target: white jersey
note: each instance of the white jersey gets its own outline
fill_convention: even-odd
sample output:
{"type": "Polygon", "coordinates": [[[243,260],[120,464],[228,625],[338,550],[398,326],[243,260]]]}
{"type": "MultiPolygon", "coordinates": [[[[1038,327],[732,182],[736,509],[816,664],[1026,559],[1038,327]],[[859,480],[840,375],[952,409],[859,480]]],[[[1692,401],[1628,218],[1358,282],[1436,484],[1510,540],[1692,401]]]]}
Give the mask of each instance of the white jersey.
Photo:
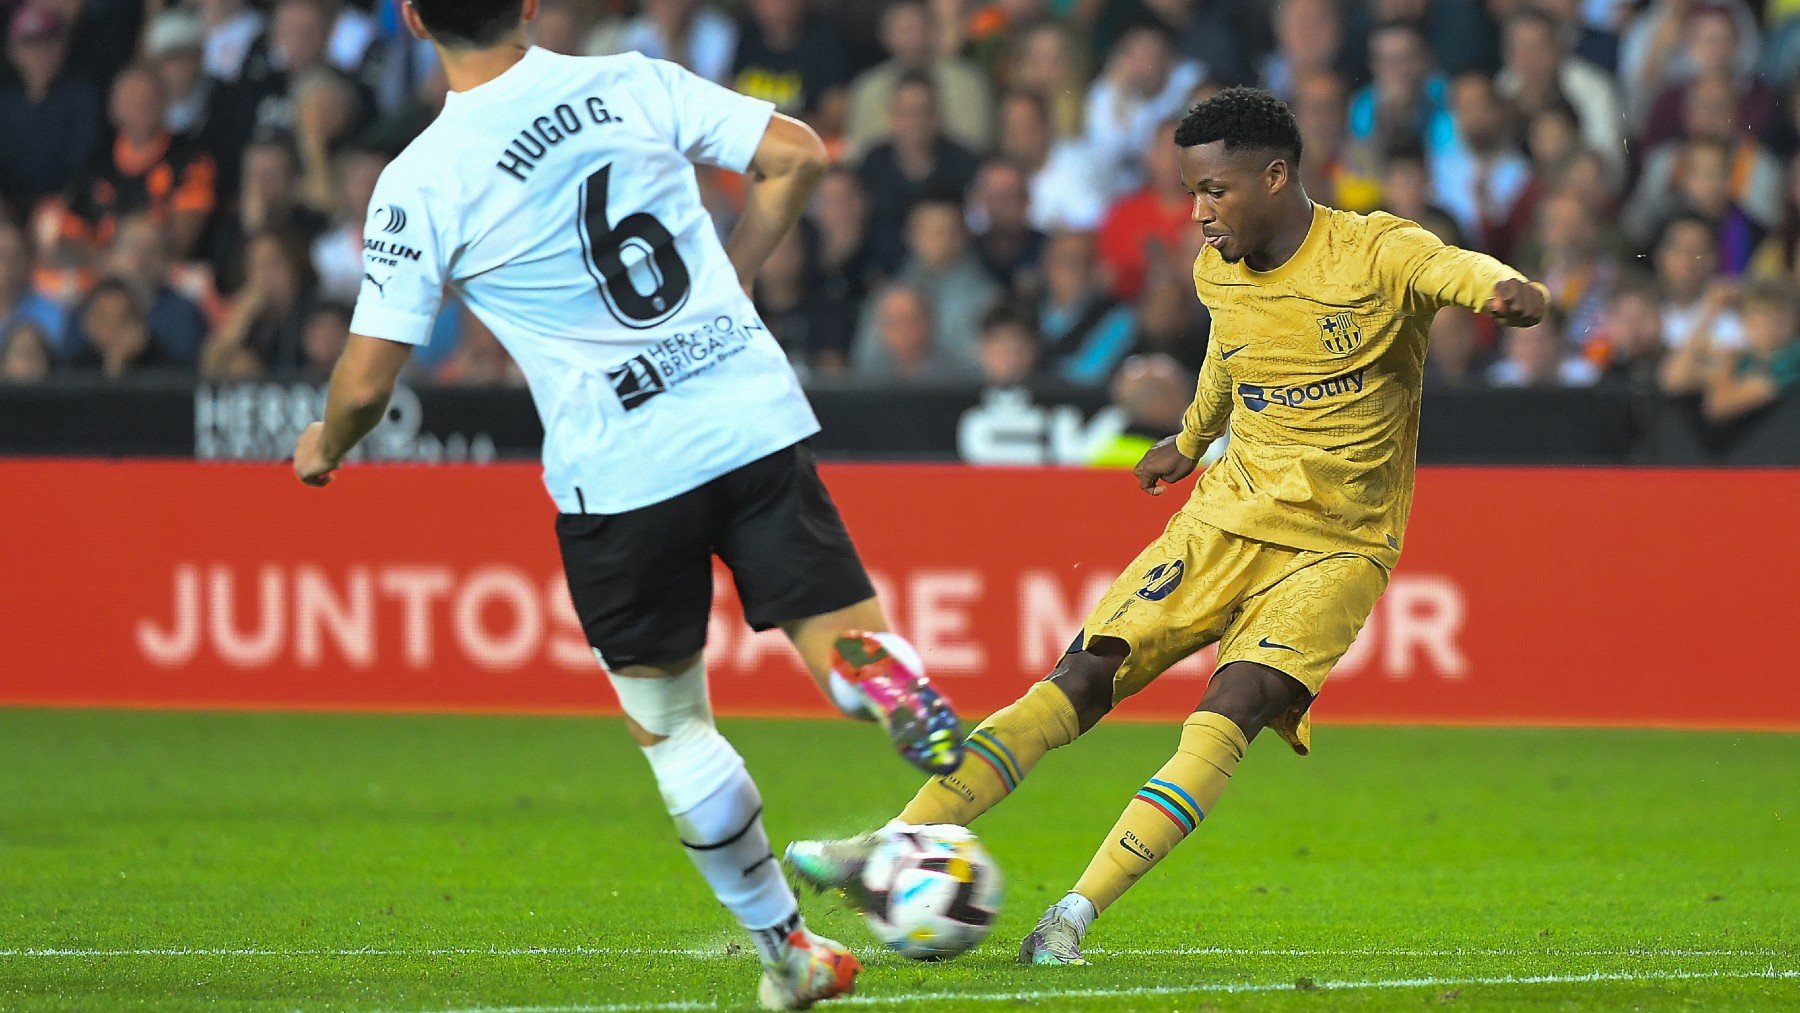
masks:
{"type": "Polygon", "coordinates": [[[745,171],[769,124],[774,106],[730,91],[669,63],[632,54],[571,58],[533,47],[516,66],[479,88],[448,94],[443,112],[380,176],[364,232],[364,275],[351,329],[360,335],[417,345],[427,341],[445,286],[451,286],[520,364],[544,426],[544,482],[562,512],[617,513],[666,500],[814,434],[819,426],[787,360],[746,297],[699,195],[692,162],[745,171]]]}

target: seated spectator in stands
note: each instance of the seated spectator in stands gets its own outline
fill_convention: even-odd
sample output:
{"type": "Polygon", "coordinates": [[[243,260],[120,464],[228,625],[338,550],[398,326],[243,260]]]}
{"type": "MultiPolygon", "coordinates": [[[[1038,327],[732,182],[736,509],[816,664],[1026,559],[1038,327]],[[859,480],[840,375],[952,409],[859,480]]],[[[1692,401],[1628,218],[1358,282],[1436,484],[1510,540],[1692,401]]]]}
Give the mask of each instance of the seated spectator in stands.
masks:
{"type": "Polygon", "coordinates": [[[23,321],[13,326],[0,328],[0,383],[26,384],[45,380],[51,371],[53,360],[50,341],[42,327],[33,321],[23,321]]]}
{"type": "Polygon", "coordinates": [[[379,24],[370,12],[341,0],[322,0],[326,21],[329,26],[326,49],[328,61],[343,73],[354,76],[361,73],[372,53],[376,49],[380,34],[379,24]]]}
{"type": "Polygon", "coordinates": [[[69,29],[64,19],[48,10],[28,3],[15,9],[9,20],[6,54],[12,70],[0,87],[0,196],[0,204],[10,208],[17,221],[32,212],[42,199],[61,194],[70,178],[90,165],[102,150],[104,140],[101,97],[92,84],[66,71],[69,29]]]}
{"type": "Polygon", "coordinates": [[[977,368],[976,339],[982,314],[1001,296],[1001,289],[988,275],[968,247],[968,239],[961,206],[949,196],[928,197],[918,203],[908,221],[909,246],[912,256],[898,278],[917,288],[931,303],[934,324],[933,347],[946,361],[972,374],[977,368]]]}
{"type": "Polygon", "coordinates": [[[1711,223],[1696,214],[1682,212],[1667,222],[1655,250],[1655,271],[1663,300],[1662,327],[1664,342],[1671,348],[1678,348],[1700,339],[1716,348],[1735,349],[1743,345],[1742,323],[1732,308],[1735,286],[1717,277],[1717,249],[1711,223]]]}
{"type": "Polygon", "coordinates": [[[348,145],[336,158],[334,213],[329,227],[310,244],[310,255],[321,298],[354,305],[362,286],[364,228],[370,213],[369,207],[377,180],[390,161],[384,153],[348,145]]]}
{"type": "Polygon", "coordinates": [[[1456,306],[1449,306],[1437,311],[1430,326],[1424,377],[1428,384],[1461,387],[1473,384],[1481,375],[1480,364],[1485,357],[1478,325],[1480,321],[1472,311],[1456,306]]]}
{"type": "Polygon", "coordinates": [[[1764,241],[1752,261],[1751,272],[1761,278],[1784,278],[1800,281],[1800,157],[1790,161],[1787,166],[1787,188],[1781,223],[1764,241]]]}
{"type": "Polygon", "coordinates": [[[247,60],[241,85],[234,90],[233,115],[239,120],[237,129],[252,135],[270,130],[282,130],[298,134],[301,128],[298,115],[300,85],[321,71],[334,75],[356,92],[359,116],[374,106],[366,87],[332,64],[332,28],[337,14],[325,0],[278,0],[265,43],[256,47],[247,60]]]}
{"type": "Polygon", "coordinates": [[[1053,135],[1059,139],[1079,136],[1082,131],[1083,96],[1090,69],[1086,47],[1072,42],[1069,30],[1061,24],[1046,21],[1033,26],[1020,37],[1009,68],[1008,81],[1014,89],[1036,95],[1047,109],[1053,135]]]}
{"type": "Polygon", "coordinates": [[[821,328],[831,339],[815,357],[814,367],[824,374],[839,374],[848,368],[847,349],[856,330],[864,302],[881,275],[869,249],[866,221],[866,203],[854,173],[840,166],[828,169],[816,190],[810,213],[815,240],[816,299],[821,328]]]}
{"type": "Polygon", "coordinates": [[[262,37],[266,22],[264,15],[248,0],[195,0],[195,8],[201,16],[204,34],[204,67],[207,75],[230,85],[239,80],[251,51],[262,37]]]}
{"type": "Polygon", "coordinates": [[[1374,80],[1352,96],[1349,109],[1349,138],[1369,145],[1375,150],[1387,150],[1409,144],[1421,145],[1433,156],[1454,142],[1454,127],[1445,103],[1448,95],[1448,80],[1432,71],[1432,58],[1420,27],[1412,22],[1395,20],[1378,25],[1368,38],[1369,60],[1374,80]]]}
{"type": "Polygon", "coordinates": [[[1559,313],[1553,307],[1538,324],[1529,327],[1505,329],[1502,341],[1502,358],[1487,369],[1487,382],[1494,387],[1534,388],[1579,387],[1592,386],[1599,378],[1599,370],[1593,363],[1576,354],[1563,338],[1559,313]]]}
{"type": "Polygon", "coordinates": [[[1049,371],[1071,382],[1098,386],[1106,379],[1133,348],[1135,319],[1131,307],[1112,298],[1097,266],[1094,238],[1089,233],[1066,232],[1053,235],[1046,247],[1043,270],[1044,286],[1038,305],[1038,323],[1044,337],[1049,371]]]}
{"type": "Polygon", "coordinates": [[[1381,178],[1381,192],[1380,209],[1410,221],[1422,223],[1423,219],[1434,214],[1449,218],[1450,213],[1434,202],[1430,170],[1423,150],[1415,144],[1390,150],[1387,154],[1381,178]]]}
{"type": "MultiPolygon", "coordinates": [[[[1180,150],[1174,143],[1175,121],[1165,121],[1154,134],[1142,156],[1149,173],[1145,186],[1113,203],[1098,229],[1096,255],[1110,277],[1110,290],[1113,297],[1125,301],[1135,300],[1142,290],[1148,262],[1178,248],[1191,219],[1193,201],[1180,177],[1180,150]]],[[[1302,166],[1310,164],[1313,153],[1309,147],[1302,166]]],[[[1323,203],[1327,199],[1314,195],[1323,203]]]]}
{"type": "Polygon", "coordinates": [[[208,328],[208,322],[200,306],[169,285],[170,267],[167,232],[148,214],[138,213],[122,219],[105,262],[106,269],[113,277],[130,287],[138,306],[146,308],[145,319],[151,338],[169,362],[191,368],[196,365],[208,328]]]}
{"type": "Polygon", "coordinates": [[[215,283],[222,293],[233,293],[242,284],[245,272],[243,261],[249,235],[274,230],[292,234],[309,248],[328,226],[327,216],[300,202],[298,188],[298,162],[291,143],[283,134],[269,134],[258,139],[245,151],[242,185],[234,211],[216,216],[214,230],[209,243],[215,283]]]}
{"type": "Polygon", "coordinates": [[[507,387],[515,388],[524,387],[526,383],[523,373],[490,329],[464,307],[460,309],[461,319],[461,337],[453,353],[439,369],[438,378],[440,382],[460,386],[507,387]]]}
{"type": "Polygon", "coordinates": [[[732,68],[732,88],[741,93],[773,102],[781,113],[807,120],[828,142],[842,136],[848,105],[847,89],[852,73],[845,41],[829,18],[808,11],[806,0],[749,0],[748,17],[742,21],[732,68]]]}
{"type": "Polygon", "coordinates": [[[974,180],[980,164],[973,152],[944,136],[938,116],[935,84],[924,74],[908,73],[896,85],[888,115],[891,139],[872,148],[858,166],[859,179],[869,200],[871,244],[878,261],[889,270],[898,268],[906,256],[904,229],[913,205],[925,194],[935,192],[964,195],[974,180]]]}
{"type": "Polygon", "coordinates": [[[307,74],[294,87],[295,117],[295,146],[300,158],[299,194],[302,201],[317,210],[328,213],[339,205],[339,195],[334,160],[366,122],[366,107],[355,84],[336,69],[320,69],[307,74]]]}
{"type": "Polygon", "coordinates": [[[1518,219],[1521,201],[1531,181],[1531,167],[1514,142],[1511,111],[1488,77],[1469,73],[1456,79],[1451,92],[1456,138],[1431,159],[1435,200],[1453,215],[1464,234],[1475,238],[1475,246],[1502,259],[1510,258],[1513,245],[1526,224],[1518,219]]]}
{"type": "Polygon", "coordinates": [[[1679,177],[1678,189],[1683,207],[1707,219],[1713,225],[1719,256],[1719,269],[1722,274],[1735,277],[1745,271],[1768,231],[1752,219],[1733,198],[1731,190],[1731,152],[1725,144],[1707,140],[1696,140],[1688,143],[1684,168],[1679,177]]]}
{"type": "Polygon", "coordinates": [[[859,75],[851,85],[847,139],[853,152],[867,152],[890,137],[890,111],[900,83],[914,75],[924,76],[932,82],[937,115],[946,136],[970,151],[988,151],[993,139],[993,99],[988,81],[979,69],[964,59],[942,56],[936,48],[936,31],[931,10],[923,0],[903,0],[888,7],[882,19],[882,43],[891,57],[859,75]]]}
{"type": "Polygon", "coordinates": [[[1097,227],[1104,216],[1112,189],[1100,179],[1094,160],[1088,156],[1084,142],[1074,139],[1054,140],[1044,100],[1031,92],[1009,92],[1001,102],[999,154],[1021,166],[1029,181],[1032,226],[1044,232],[1063,229],[1089,230],[1097,227]]]}
{"type": "Polygon", "coordinates": [[[1033,327],[1029,315],[1001,301],[994,305],[983,317],[979,341],[979,356],[982,382],[989,387],[1015,387],[1027,382],[1036,374],[1039,360],[1043,350],[1042,342],[1033,327]]]}
{"type": "Polygon", "coordinates": [[[31,326],[40,330],[58,359],[66,359],[71,353],[62,349],[60,342],[65,330],[66,313],[62,305],[34,288],[33,252],[22,230],[12,223],[0,220],[0,340],[19,327],[31,326]]]}
{"type": "Polygon", "coordinates": [[[541,0],[537,16],[529,25],[531,44],[550,52],[572,56],[584,55],[589,26],[586,8],[571,0],[541,0]]]}
{"type": "Polygon", "coordinates": [[[203,140],[219,83],[204,73],[203,56],[204,33],[199,15],[190,9],[175,7],[163,10],[148,26],[144,43],[144,57],[162,84],[165,98],[164,126],[169,133],[203,140]]]}
{"type": "Polygon", "coordinates": [[[1130,350],[1131,355],[1158,353],[1170,356],[1189,372],[1197,375],[1204,360],[1210,323],[1204,307],[1195,296],[1190,270],[1191,261],[1178,254],[1153,263],[1145,276],[1145,286],[1136,305],[1135,327],[1130,350]]]}
{"type": "Polygon", "coordinates": [[[346,346],[352,317],[352,306],[339,302],[323,301],[314,304],[304,323],[301,342],[303,357],[301,379],[322,384],[328,381],[337,360],[346,346]]]}
{"type": "Polygon", "coordinates": [[[1016,164],[1003,159],[994,159],[985,164],[978,175],[971,194],[970,218],[977,257],[992,277],[1015,297],[1036,288],[1038,268],[1046,236],[1030,224],[1029,192],[1024,174],[1016,164]]]}
{"type": "Polygon", "coordinates": [[[1205,71],[1195,60],[1178,58],[1165,34],[1151,27],[1130,28],[1113,47],[1102,74],[1089,89],[1084,115],[1087,150],[1110,198],[1137,188],[1147,178],[1141,155],[1163,121],[1181,116],[1189,105],[1192,92],[1204,80],[1205,71]]]}
{"type": "Polygon", "coordinates": [[[306,248],[290,233],[267,231],[252,234],[246,242],[244,283],[233,299],[225,320],[214,330],[202,354],[202,373],[217,377],[239,363],[239,349],[249,352],[264,371],[282,374],[292,373],[303,365],[302,337],[313,300],[314,278],[306,248]]]}
{"type": "Polygon", "coordinates": [[[1503,52],[1506,63],[1496,79],[1497,88],[1527,123],[1544,110],[1569,109],[1576,117],[1581,145],[1604,155],[1616,174],[1623,172],[1626,154],[1621,111],[1612,76],[1568,50],[1575,34],[1559,23],[1554,15],[1540,8],[1527,6],[1516,9],[1506,21],[1503,52]]]}
{"type": "Polygon", "coordinates": [[[448,91],[448,82],[442,67],[434,58],[429,69],[421,73],[419,80],[397,109],[393,109],[370,125],[359,138],[365,146],[394,155],[401,151],[434,120],[443,108],[448,91]]]}
{"type": "Polygon", "coordinates": [[[1380,206],[1380,174],[1376,151],[1366,143],[1350,142],[1345,127],[1346,110],[1345,87],[1343,79],[1329,72],[1304,72],[1295,82],[1291,105],[1302,136],[1304,155],[1299,169],[1309,196],[1328,206],[1365,213],[1380,206]]]}
{"type": "Polygon", "coordinates": [[[78,328],[84,340],[71,359],[72,369],[97,372],[109,379],[117,379],[129,373],[168,368],[175,365],[152,339],[144,310],[129,284],[117,278],[105,278],[95,284],[79,304],[71,319],[71,327],[78,328]]]}
{"type": "Polygon", "coordinates": [[[1740,302],[1745,336],[1744,348],[1719,355],[1704,381],[1702,408],[1707,418],[1716,423],[1730,422],[1760,410],[1800,386],[1800,308],[1794,288],[1788,281],[1759,282],[1746,289],[1740,302]]]}
{"type": "Polygon", "coordinates": [[[1087,460],[1090,466],[1104,468],[1131,468],[1158,442],[1181,429],[1185,412],[1194,399],[1196,379],[1170,356],[1152,353],[1132,356],[1123,362],[1111,382],[1109,390],[1112,405],[1124,412],[1126,419],[1123,430],[1095,449],[1087,460]]]}
{"type": "Polygon", "coordinates": [[[937,351],[934,340],[935,327],[930,302],[920,290],[905,283],[897,282],[884,287],[869,303],[862,332],[855,348],[854,366],[857,376],[864,379],[904,383],[935,383],[965,381],[979,374],[977,369],[948,360],[937,351]]]}
{"type": "Polygon", "coordinates": [[[804,221],[788,232],[770,253],[756,276],[753,291],[753,300],[759,316],[795,367],[804,377],[815,358],[829,357],[839,364],[846,358],[849,334],[836,335],[826,332],[827,321],[818,313],[817,290],[812,263],[810,226],[804,221]]]}
{"type": "Polygon", "coordinates": [[[1778,98],[1773,89],[1756,77],[1753,70],[1736,66],[1737,30],[1733,17],[1724,7],[1705,4],[1696,6],[1685,22],[1683,45],[1692,74],[1662,89],[1651,102],[1640,139],[1647,150],[1683,136],[1687,91],[1702,80],[1719,85],[1730,94],[1736,123],[1760,139],[1767,140],[1778,123],[1778,98]]]}
{"type": "Polygon", "coordinates": [[[1604,314],[1619,273],[1618,262],[1603,248],[1602,223],[1577,193],[1561,189],[1548,196],[1539,208],[1534,246],[1518,259],[1529,266],[1530,277],[1541,279],[1550,291],[1551,303],[1562,313],[1564,338],[1578,347],[1585,347],[1604,314]]]}
{"type": "MultiPolygon", "coordinates": [[[[1324,75],[1337,78],[1340,72],[1340,52],[1343,42],[1343,26],[1337,0],[1277,0],[1271,17],[1276,47],[1262,62],[1260,74],[1261,86],[1293,105],[1298,97],[1301,81],[1309,76],[1324,75]]],[[[1308,142],[1306,154],[1311,155],[1311,146],[1308,142]]]]}
{"type": "MultiPolygon", "coordinates": [[[[1628,116],[1634,123],[1645,124],[1655,99],[1669,86],[1696,78],[1699,72],[1689,40],[1693,33],[1690,21],[1704,8],[1695,0],[1653,0],[1645,10],[1635,16],[1622,32],[1618,76],[1628,116]]],[[[1754,73],[1760,49],[1760,39],[1753,13],[1742,0],[1709,0],[1704,7],[1726,10],[1734,25],[1735,44],[1730,65],[1733,75],[1754,73]]]]}
{"type": "Polygon", "coordinates": [[[1671,141],[1651,152],[1623,215],[1628,236],[1641,245],[1649,243],[1663,220],[1682,207],[1681,188],[1695,142],[1711,142],[1728,146],[1730,196],[1756,224],[1766,229],[1780,225],[1783,172],[1780,162],[1737,126],[1727,86],[1717,81],[1695,81],[1687,91],[1687,139],[1671,141]]]}
{"type": "Polygon", "coordinates": [[[1605,379],[1623,382],[1640,391],[1654,389],[1665,350],[1660,300],[1653,278],[1633,274],[1622,279],[1612,294],[1606,313],[1583,349],[1584,356],[1599,365],[1605,379]]]}
{"type": "Polygon", "coordinates": [[[637,52],[649,58],[668,60],[712,81],[723,84],[730,78],[732,59],[737,45],[738,29],[732,18],[709,5],[693,0],[646,0],[640,13],[624,21],[601,25],[589,35],[583,50],[590,55],[609,55],[625,52],[637,52]]]}
{"type": "Polygon", "coordinates": [[[141,65],[124,70],[114,83],[109,112],[116,136],[109,157],[75,177],[68,190],[61,222],[61,236],[75,262],[83,262],[109,246],[122,216],[143,212],[167,229],[174,256],[184,259],[195,253],[216,201],[213,159],[190,137],[170,134],[165,126],[165,107],[160,78],[149,68],[141,65]]]}

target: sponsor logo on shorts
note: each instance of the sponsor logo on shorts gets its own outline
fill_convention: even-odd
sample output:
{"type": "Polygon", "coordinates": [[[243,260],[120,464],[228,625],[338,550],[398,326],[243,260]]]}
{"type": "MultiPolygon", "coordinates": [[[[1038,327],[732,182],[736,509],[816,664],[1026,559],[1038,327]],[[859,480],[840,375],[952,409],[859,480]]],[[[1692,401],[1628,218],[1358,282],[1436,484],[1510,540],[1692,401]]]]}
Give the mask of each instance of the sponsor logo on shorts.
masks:
{"type": "Polygon", "coordinates": [[[1238,384],[1238,393],[1244,404],[1249,410],[1260,413],[1273,404],[1296,408],[1308,406],[1316,403],[1360,394],[1365,389],[1365,370],[1358,370],[1307,384],[1275,387],[1246,383],[1238,384]]]}
{"type": "Polygon", "coordinates": [[[1182,581],[1185,567],[1183,560],[1174,560],[1154,566],[1145,576],[1144,582],[1136,592],[1137,597],[1150,601],[1161,601],[1176,589],[1182,581]]]}

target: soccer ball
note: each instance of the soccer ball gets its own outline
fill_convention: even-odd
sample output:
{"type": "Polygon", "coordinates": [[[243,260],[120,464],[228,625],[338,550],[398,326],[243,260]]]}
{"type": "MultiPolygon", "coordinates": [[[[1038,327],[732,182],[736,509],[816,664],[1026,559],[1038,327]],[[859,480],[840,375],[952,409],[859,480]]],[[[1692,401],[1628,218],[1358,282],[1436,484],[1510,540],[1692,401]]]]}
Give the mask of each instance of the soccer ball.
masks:
{"type": "Polygon", "coordinates": [[[932,961],[952,958],[972,948],[988,935],[998,911],[1003,885],[1000,870],[973,833],[956,825],[893,826],[884,830],[860,877],[867,904],[864,914],[874,934],[887,947],[912,959],[932,961]]]}

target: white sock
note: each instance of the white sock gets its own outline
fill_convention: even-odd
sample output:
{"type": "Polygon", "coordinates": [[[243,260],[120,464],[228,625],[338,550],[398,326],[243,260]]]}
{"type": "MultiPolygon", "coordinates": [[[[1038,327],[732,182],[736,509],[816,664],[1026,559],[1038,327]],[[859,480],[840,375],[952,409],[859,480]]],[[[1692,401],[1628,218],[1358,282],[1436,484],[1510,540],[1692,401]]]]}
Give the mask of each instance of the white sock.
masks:
{"type": "Polygon", "coordinates": [[[1084,936],[1096,918],[1098,913],[1093,903],[1085,897],[1071,890],[1050,909],[1059,913],[1063,918],[1076,926],[1079,934],[1084,936]]]}
{"type": "Polygon", "coordinates": [[[862,720],[873,720],[874,716],[868,698],[862,689],[842,676],[834,670],[829,675],[828,683],[830,696],[834,704],[846,715],[852,718],[862,720]]]}

